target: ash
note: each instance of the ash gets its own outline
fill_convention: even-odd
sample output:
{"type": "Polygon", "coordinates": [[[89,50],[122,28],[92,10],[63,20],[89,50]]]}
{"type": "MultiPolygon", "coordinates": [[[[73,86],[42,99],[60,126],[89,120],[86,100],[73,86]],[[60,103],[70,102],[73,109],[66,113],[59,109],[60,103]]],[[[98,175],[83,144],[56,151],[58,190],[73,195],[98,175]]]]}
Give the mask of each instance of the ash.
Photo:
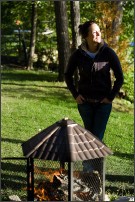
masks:
{"type": "MultiPolygon", "coordinates": [[[[97,171],[90,172],[88,173],[82,171],[80,172],[74,172],[73,177],[73,200],[78,201],[100,201],[102,196],[102,184],[99,172],[97,171]]],[[[61,181],[61,189],[63,190],[64,194],[68,196],[68,189],[67,191],[68,183],[68,176],[63,174],[59,176],[56,176],[57,179],[61,181]]]]}

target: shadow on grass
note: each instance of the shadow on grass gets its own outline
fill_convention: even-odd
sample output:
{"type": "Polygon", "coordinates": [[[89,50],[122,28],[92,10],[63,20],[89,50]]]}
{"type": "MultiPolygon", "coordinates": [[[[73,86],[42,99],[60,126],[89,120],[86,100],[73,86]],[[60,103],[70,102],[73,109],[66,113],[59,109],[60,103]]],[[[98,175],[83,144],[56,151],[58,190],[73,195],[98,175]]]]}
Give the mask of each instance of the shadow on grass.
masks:
{"type": "MultiPolygon", "coordinates": [[[[48,101],[51,103],[63,101],[68,103],[72,101],[73,99],[69,92],[67,88],[63,86],[57,86],[53,85],[47,86],[38,86],[34,87],[34,84],[31,86],[24,85],[24,88],[23,86],[18,84],[18,88],[11,88],[11,87],[9,84],[9,87],[4,87],[2,90],[3,95],[5,92],[8,96],[9,97],[20,99],[24,99],[25,98],[31,100],[48,101]],[[22,87],[19,87],[20,85],[22,87]]],[[[15,85],[13,84],[11,84],[11,85],[15,85]]]]}
{"type": "Polygon", "coordinates": [[[21,183],[19,184],[24,184],[25,182],[26,180],[27,182],[27,175],[23,176],[19,175],[16,175],[12,174],[14,175],[10,174],[12,175],[8,174],[1,174],[1,176],[3,184],[4,184],[4,182],[8,184],[8,183],[12,182],[13,184],[18,181],[19,182],[21,183]]]}
{"type": "Polygon", "coordinates": [[[113,194],[114,193],[120,196],[126,196],[127,194],[131,196],[134,194],[134,188],[128,188],[130,187],[126,188],[128,187],[124,188],[125,187],[121,188],[123,187],[111,186],[106,186],[105,188],[106,192],[110,192],[108,193],[113,194]]]}
{"type": "Polygon", "coordinates": [[[114,152],[114,156],[121,157],[121,158],[134,159],[134,154],[123,153],[119,152],[114,152]]]}
{"type": "Polygon", "coordinates": [[[20,143],[22,144],[24,141],[16,139],[4,138],[2,138],[2,142],[8,142],[17,144],[20,143]]]}
{"type": "Polygon", "coordinates": [[[54,88],[58,89],[56,88],[60,89],[58,88],[67,89],[67,87],[63,86],[57,86],[51,85],[53,86],[49,85],[51,86],[46,85],[48,86],[43,85],[39,85],[32,83],[34,84],[26,84],[28,85],[21,83],[12,83],[4,82],[6,83],[2,82],[2,85],[7,85],[18,86],[22,86],[27,87],[28,86],[33,88],[34,86],[37,87],[50,88],[54,88]]]}
{"type": "Polygon", "coordinates": [[[26,169],[27,164],[27,161],[25,160],[23,160],[23,164],[22,165],[22,160],[18,160],[20,159],[16,160],[12,159],[8,160],[4,160],[2,159],[1,165],[1,169],[2,171],[6,171],[7,173],[7,170],[9,174],[10,172],[15,173],[26,173],[27,167],[26,169]],[[24,165],[24,161],[25,163],[26,165],[24,165]],[[12,163],[13,162],[15,163],[12,163]]]}
{"type": "Polygon", "coordinates": [[[65,101],[65,100],[69,102],[72,98],[69,92],[66,87],[61,85],[57,86],[53,85],[48,86],[41,85],[33,82],[35,81],[43,81],[52,82],[57,82],[57,78],[58,74],[44,71],[43,72],[39,71],[23,71],[25,70],[15,71],[16,70],[12,71],[10,69],[9,73],[8,71],[3,71],[2,74],[2,84],[3,86],[2,91],[3,95],[5,92],[8,96],[9,97],[22,99],[23,98],[39,100],[43,101],[47,101],[51,103],[62,101],[66,102],[65,101]],[[19,81],[17,82],[24,81],[34,81],[29,84],[25,83],[12,83],[12,81],[19,81]],[[18,87],[16,88],[14,88],[13,85],[16,86],[18,87]]]}
{"type": "Polygon", "coordinates": [[[7,194],[6,190],[14,190],[13,191],[13,193],[10,191],[10,195],[15,193],[14,192],[16,190],[22,190],[27,187],[27,162],[25,158],[25,162],[21,160],[18,159],[17,161],[13,159],[3,160],[2,158],[1,167],[1,188],[3,191],[3,195],[7,194]]]}
{"type": "Polygon", "coordinates": [[[23,71],[12,71],[2,72],[2,80],[20,81],[45,81],[52,82],[57,81],[57,75],[56,73],[46,72],[43,71],[43,73],[40,72],[40,74],[37,70],[37,72],[33,71],[25,71],[21,70],[23,71]]]}
{"type": "Polygon", "coordinates": [[[132,184],[133,182],[134,184],[134,177],[133,176],[123,175],[110,175],[106,174],[106,180],[113,182],[117,181],[124,182],[128,182],[132,184]]]}

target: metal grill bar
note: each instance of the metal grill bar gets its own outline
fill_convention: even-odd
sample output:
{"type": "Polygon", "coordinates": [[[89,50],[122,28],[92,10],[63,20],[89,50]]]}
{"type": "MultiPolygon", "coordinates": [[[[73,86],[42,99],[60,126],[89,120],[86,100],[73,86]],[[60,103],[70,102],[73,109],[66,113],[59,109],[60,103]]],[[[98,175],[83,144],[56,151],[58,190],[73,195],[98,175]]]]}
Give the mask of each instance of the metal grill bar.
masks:
{"type": "Polygon", "coordinates": [[[73,199],[73,162],[68,162],[68,201],[72,201],[73,199]]]}
{"type": "Polygon", "coordinates": [[[33,158],[28,158],[27,161],[27,193],[28,201],[34,201],[34,162],[33,158]]]}

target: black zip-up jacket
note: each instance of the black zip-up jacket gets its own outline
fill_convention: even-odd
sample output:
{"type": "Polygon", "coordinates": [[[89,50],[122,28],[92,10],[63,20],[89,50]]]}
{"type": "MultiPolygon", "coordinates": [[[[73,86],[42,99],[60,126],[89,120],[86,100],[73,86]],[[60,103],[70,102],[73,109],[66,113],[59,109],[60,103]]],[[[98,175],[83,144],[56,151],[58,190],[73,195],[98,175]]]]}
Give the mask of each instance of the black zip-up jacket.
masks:
{"type": "Polygon", "coordinates": [[[75,100],[80,93],[84,98],[97,99],[101,100],[105,97],[109,99],[111,102],[115,97],[116,95],[119,91],[123,83],[124,77],[123,79],[123,74],[120,62],[116,54],[106,43],[102,41],[98,52],[94,59],[91,58],[87,53],[86,45],[83,44],[76,50],[74,52],[70,57],[65,73],[65,81],[69,90],[70,90],[75,100]],[[78,89],[75,87],[74,78],[74,72],[78,69],[79,74],[78,89]],[[115,80],[113,86],[112,84],[110,70],[112,69],[114,74],[115,80]]]}

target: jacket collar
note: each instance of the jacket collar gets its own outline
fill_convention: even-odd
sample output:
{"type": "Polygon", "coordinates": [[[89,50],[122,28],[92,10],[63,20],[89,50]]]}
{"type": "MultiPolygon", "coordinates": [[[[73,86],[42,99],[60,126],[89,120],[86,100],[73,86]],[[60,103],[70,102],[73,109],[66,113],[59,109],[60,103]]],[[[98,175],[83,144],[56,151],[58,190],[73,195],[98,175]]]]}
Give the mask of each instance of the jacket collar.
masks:
{"type": "MultiPolygon", "coordinates": [[[[87,48],[87,45],[86,40],[83,40],[81,46],[80,44],[79,49],[81,49],[87,53],[88,52],[89,52],[87,48]]],[[[100,50],[102,47],[107,46],[107,45],[102,38],[100,45],[99,43],[99,45],[98,52],[97,50],[96,55],[100,50]]]]}

